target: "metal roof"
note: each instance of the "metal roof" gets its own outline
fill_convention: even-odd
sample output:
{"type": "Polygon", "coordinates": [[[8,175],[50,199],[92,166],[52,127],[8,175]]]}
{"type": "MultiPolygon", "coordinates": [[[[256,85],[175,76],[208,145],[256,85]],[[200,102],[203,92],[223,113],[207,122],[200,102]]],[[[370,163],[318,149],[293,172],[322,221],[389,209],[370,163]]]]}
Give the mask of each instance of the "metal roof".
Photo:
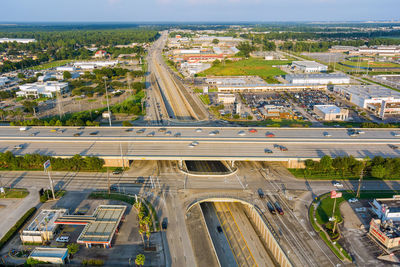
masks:
{"type": "Polygon", "coordinates": [[[110,243],[124,213],[126,209],[126,206],[118,205],[102,205],[97,207],[93,215],[96,219],[93,221],[88,223],[80,235],[77,241],[79,243],[110,243]]]}
{"type": "Polygon", "coordinates": [[[68,255],[68,248],[59,248],[41,247],[36,247],[32,252],[30,255],[30,257],[46,258],[58,258],[65,259],[68,255]]]}
{"type": "Polygon", "coordinates": [[[315,106],[313,107],[318,109],[325,114],[336,114],[341,112],[341,109],[335,105],[313,105],[315,106]]]}

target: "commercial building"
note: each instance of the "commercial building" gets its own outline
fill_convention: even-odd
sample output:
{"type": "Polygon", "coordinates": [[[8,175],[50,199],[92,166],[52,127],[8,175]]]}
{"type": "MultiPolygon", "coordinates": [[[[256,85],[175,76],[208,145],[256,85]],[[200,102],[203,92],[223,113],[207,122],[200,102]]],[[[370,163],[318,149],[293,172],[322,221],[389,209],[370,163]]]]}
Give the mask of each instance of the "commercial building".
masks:
{"type": "Polygon", "coordinates": [[[19,87],[20,91],[17,91],[16,94],[17,96],[38,98],[43,96],[44,97],[55,97],[58,92],[62,95],[69,91],[68,83],[66,82],[60,82],[50,81],[48,82],[40,83],[38,82],[29,84],[21,85],[19,87]]]}
{"type": "Polygon", "coordinates": [[[311,72],[324,72],[328,70],[328,67],[325,65],[318,63],[314,61],[293,61],[291,67],[292,65],[292,68],[308,73],[311,72]]]}
{"type": "Polygon", "coordinates": [[[293,114],[283,107],[279,107],[275,105],[265,105],[263,106],[258,108],[258,110],[263,119],[293,119],[293,114]]]}
{"type": "Polygon", "coordinates": [[[385,247],[385,248],[390,250],[397,249],[400,247],[400,226],[398,222],[397,223],[392,221],[383,221],[379,219],[371,219],[370,223],[369,234],[371,236],[374,238],[385,247]]]}
{"type": "Polygon", "coordinates": [[[322,73],[318,74],[291,74],[285,75],[285,79],[290,83],[295,84],[348,84],[350,83],[350,79],[347,75],[339,73],[329,74],[322,73]]]}
{"type": "Polygon", "coordinates": [[[115,60],[111,61],[100,61],[82,62],[77,62],[73,63],[73,65],[75,68],[86,69],[91,69],[107,67],[111,67],[116,66],[119,62],[118,60],[115,60]]]}
{"type": "Polygon", "coordinates": [[[389,220],[398,221],[400,222],[400,195],[395,195],[391,198],[386,198],[374,199],[372,203],[371,201],[370,203],[372,210],[378,217],[380,219],[383,221],[389,220]]]}
{"type": "Polygon", "coordinates": [[[180,69],[181,73],[185,75],[186,76],[191,76],[198,73],[203,71],[211,67],[211,64],[207,63],[195,63],[183,62],[182,64],[181,62],[180,69]]]}
{"type": "Polygon", "coordinates": [[[231,104],[235,103],[236,99],[235,95],[233,94],[222,93],[218,93],[218,102],[222,102],[224,104],[231,104]]]}
{"type": "Polygon", "coordinates": [[[375,113],[378,117],[383,118],[388,115],[396,115],[400,114],[400,93],[384,87],[377,85],[336,85],[333,89],[334,92],[345,98],[351,102],[359,107],[367,109],[375,113]]]}
{"type": "Polygon", "coordinates": [[[388,56],[395,56],[400,55],[400,46],[375,46],[371,47],[361,47],[355,50],[349,52],[350,55],[369,55],[388,56]]]}
{"type": "Polygon", "coordinates": [[[37,41],[35,39],[19,38],[0,38],[0,43],[10,42],[25,43],[29,43],[37,41]]]}
{"type": "Polygon", "coordinates": [[[328,87],[326,85],[316,84],[237,84],[235,85],[217,85],[218,92],[259,92],[282,91],[291,91],[312,90],[324,90],[328,87]]]}
{"type": "Polygon", "coordinates": [[[224,85],[235,85],[254,84],[267,85],[267,84],[264,80],[257,76],[214,76],[210,77],[207,77],[204,82],[211,86],[224,85]]]}
{"type": "Polygon", "coordinates": [[[57,219],[67,213],[67,209],[50,209],[48,210],[42,210],[30,224],[21,232],[20,237],[22,243],[40,243],[51,240],[53,239],[58,228],[58,225],[54,223],[57,219]]]}
{"type": "Polygon", "coordinates": [[[68,262],[69,261],[69,257],[68,248],[62,248],[42,247],[37,247],[30,253],[29,258],[35,259],[42,262],[48,262],[52,264],[64,264],[68,262]]]}
{"type": "Polygon", "coordinates": [[[349,110],[340,108],[334,105],[314,105],[314,112],[325,121],[346,121],[348,118],[349,114],[349,110]]]}
{"type": "Polygon", "coordinates": [[[62,71],[62,72],[66,71],[70,72],[74,72],[76,71],[76,67],[72,66],[67,66],[67,65],[65,66],[61,66],[56,68],[57,71],[62,71]]]}
{"type": "Polygon", "coordinates": [[[0,77],[0,88],[4,87],[8,82],[9,84],[9,80],[10,81],[8,77],[0,77]]]}
{"type": "Polygon", "coordinates": [[[91,216],[85,215],[67,215],[58,218],[55,222],[57,224],[80,225],[85,225],[84,229],[78,238],[77,243],[85,244],[87,248],[93,245],[102,245],[106,248],[110,248],[112,240],[116,232],[118,231],[119,225],[122,219],[126,209],[126,206],[120,205],[99,205],[91,216]]]}

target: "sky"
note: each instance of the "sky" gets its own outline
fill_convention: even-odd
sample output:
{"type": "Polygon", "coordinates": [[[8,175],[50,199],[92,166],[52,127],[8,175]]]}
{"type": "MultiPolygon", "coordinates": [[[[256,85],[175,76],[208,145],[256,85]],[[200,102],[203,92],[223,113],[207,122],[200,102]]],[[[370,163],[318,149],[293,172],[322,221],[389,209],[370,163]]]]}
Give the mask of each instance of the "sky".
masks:
{"type": "Polygon", "coordinates": [[[358,21],[381,20],[400,20],[400,0],[0,0],[1,11],[0,22],[7,22],[252,22],[289,21],[358,21]]]}

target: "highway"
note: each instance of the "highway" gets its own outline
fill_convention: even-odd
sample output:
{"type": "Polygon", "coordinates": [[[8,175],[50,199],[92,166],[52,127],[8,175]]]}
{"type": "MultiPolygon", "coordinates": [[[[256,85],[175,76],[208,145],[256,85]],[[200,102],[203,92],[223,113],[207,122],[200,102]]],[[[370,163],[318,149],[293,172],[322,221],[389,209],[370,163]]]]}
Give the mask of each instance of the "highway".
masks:
{"type": "Polygon", "coordinates": [[[346,129],[305,128],[257,128],[257,133],[249,133],[250,128],[228,127],[224,128],[218,127],[197,128],[193,127],[169,127],[160,132],[160,128],[156,127],[133,128],[109,128],[105,127],[78,129],[74,127],[66,127],[58,128],[66,131],[50,132],[57,128],[34,127],[26,131],[19,131],[19,127],[2,127],[0,134],[0,151],[11,151],[15,154],[20,155],[32,153],[38,153],[56,156],[71,156],[77,154],[84,156],[97,156],[107,158],[123,158],[127,160],[190,160],[253,160],[260,161],[267,160],[284,161],[294,159],[320,158],[324,155],[339,156],[352,155],[357,158],[380,156],[387,157],[400,157],[400,150],[392,148],[388,145],[395,145],[400,146],[400,138],[394,135],[400,131],[396,129],[364,129],[365,133],[355,137],[349,136],[346,129]],[[287,147],[288,151],[283,151],[275,145],[287,147]],[[332,137],[324,137],[323,133],[329,131],[332,137]],[[266,133],[273,133],[276,137],[266,137],[266,133]],[[199,142],[197,146],[189,146],[193,141],[199,142]],[[270,149],[273,153],[265,153],[264,149],[270,149]],[[18,145],[23,145],[19,150],[14,148],[18,145]],[[211,134],[217,130],[219,134],[211,134]],[[136,132],[143,129],[143,133],[136,132]],[[96,135],[89,135],[95,131],[96,135]],[[80,136],[73,135],[80,132],[80,136]],[[180,136],[174,137],[177,132],[180,136]]]}
{"type": "Polygon", "coordinates": [[[156,81],[151,82],[156,93],[156,97],[158,101],[156,101],[162,110],[162,114],[168,113],[166,119],[175,119],[183,121],[187,121],[198,120],[199,118],[197,114],[189,103],[188,98],[192,96],[183,93],[183,85],[180,85],[178,80],[167,70],[167,66],[163,63],[162,53],[167,37],[167,32],[163,32],[161,37],[155,42],[149,51],[149,69],[156,81]]]}

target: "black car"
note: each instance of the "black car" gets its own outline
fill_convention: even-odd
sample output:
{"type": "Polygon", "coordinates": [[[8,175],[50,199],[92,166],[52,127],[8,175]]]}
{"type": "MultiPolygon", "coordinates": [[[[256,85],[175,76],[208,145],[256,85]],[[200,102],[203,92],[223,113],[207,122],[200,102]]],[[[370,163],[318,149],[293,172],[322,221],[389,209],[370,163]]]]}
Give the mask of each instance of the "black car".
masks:
{"type": "Polygon", "coordinates": [[[223,230],[221,226],[217,226],[217,230],[220,234],[221,232],[222,234],[223,230]]]}
{"type": "Polygon", "coordinates": [[[89,133],[91,135],[97,135],[98,133],[98,131],[89,133]]]}
{"type": "Polygon", "coordinates": [[[167,230],[168,224],[167,218],[164,218],[163,222],[162,220],[162,225],[161,225],[163,230],[167,230]]]}
{"type": "Polygon", "coordinates": [[[260,187],[258,190],[258,194],[260,198],[264,198],[264,193],[262,189],[260,187]]]}

